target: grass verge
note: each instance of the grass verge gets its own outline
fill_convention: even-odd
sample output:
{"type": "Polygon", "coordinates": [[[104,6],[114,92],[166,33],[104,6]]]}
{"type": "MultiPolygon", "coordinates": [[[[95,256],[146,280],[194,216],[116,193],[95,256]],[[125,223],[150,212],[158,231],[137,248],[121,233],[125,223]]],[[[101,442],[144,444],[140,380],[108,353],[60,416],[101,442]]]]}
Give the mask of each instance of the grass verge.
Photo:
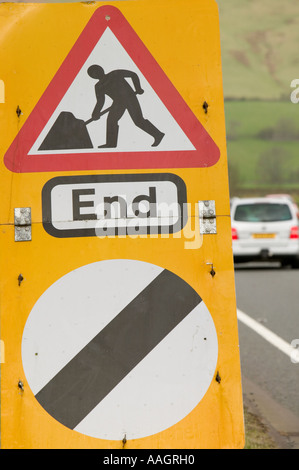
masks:
{"type": "Polygon", "coordinates": [[[261,421],[258,416],[252,413],[245,407],[244,409],[245,429],[245,445],[244,449],[278,449],[277,443],[273,439],[270,435],[265,425],[261,421]]]}

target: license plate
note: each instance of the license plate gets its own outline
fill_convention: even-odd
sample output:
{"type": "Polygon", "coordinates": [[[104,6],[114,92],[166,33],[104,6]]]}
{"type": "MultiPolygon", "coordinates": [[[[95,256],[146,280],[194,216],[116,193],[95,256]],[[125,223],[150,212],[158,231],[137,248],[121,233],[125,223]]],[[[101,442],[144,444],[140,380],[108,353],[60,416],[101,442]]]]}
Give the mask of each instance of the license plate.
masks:
{"type": "Polygon", "coordinates": [[[276,234],[266,233],[257,233],[252,235],[253,238],[275,238],[276,234]]]}

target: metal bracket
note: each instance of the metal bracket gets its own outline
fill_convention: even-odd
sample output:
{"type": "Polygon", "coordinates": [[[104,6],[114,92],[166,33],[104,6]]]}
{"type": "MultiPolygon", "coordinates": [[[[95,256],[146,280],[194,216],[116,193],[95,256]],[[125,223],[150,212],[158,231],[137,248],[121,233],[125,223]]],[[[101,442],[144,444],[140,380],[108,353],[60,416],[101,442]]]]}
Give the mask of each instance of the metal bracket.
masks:
{"type": "Polygon", "coordinates": [[[215,234],[217,233],[216,222],[216,218],[215,201],[213,200],[207,200],[198,202],[199,210],[200,234],[215,234]]]}
{"type": "Polygon", "coordinates": [[[14,211],[15,238],[16,243],[17,242],[22,241],[31,241],[31,208],[29,207],[25,207],[23,208],[15,208],[14,211]]]}

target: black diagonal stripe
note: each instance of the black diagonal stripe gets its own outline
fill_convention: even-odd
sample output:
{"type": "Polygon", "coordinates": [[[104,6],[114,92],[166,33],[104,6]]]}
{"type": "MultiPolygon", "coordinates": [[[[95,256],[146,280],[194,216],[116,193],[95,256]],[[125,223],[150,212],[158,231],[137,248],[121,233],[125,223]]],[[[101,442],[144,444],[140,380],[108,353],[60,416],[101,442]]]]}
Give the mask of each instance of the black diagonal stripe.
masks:
{"type": "MultiPolygon", "coordinates": [[[[102,399],[167,335],[201,302],[201,298],[186,282],[168,270],[164,270],[99,333],[42,389],[37,393],[36,397],[40,404],[57,420],[73,430],[102,399]]],[[[99,304],[99,315],[101,309],[99,304]]]]}

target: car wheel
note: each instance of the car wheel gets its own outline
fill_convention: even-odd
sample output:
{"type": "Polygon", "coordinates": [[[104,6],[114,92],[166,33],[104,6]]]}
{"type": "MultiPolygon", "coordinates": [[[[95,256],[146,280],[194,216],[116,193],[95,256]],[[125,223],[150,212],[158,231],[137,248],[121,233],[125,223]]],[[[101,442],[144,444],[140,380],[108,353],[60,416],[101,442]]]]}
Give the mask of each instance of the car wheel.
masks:
{"type": "Polygon", "coordinates": [[[281,262],[281,267],[287,269],[285,268],[290,268],[291,266],[291,261],[288,259],[282,259],[281,262]]]}
{"type": "Polygon", "coordinates": [[[291,267],[294,269],[299,269],[299,257],[295,257],[297,258],[292,259],[291,263],[291,267]]]}

